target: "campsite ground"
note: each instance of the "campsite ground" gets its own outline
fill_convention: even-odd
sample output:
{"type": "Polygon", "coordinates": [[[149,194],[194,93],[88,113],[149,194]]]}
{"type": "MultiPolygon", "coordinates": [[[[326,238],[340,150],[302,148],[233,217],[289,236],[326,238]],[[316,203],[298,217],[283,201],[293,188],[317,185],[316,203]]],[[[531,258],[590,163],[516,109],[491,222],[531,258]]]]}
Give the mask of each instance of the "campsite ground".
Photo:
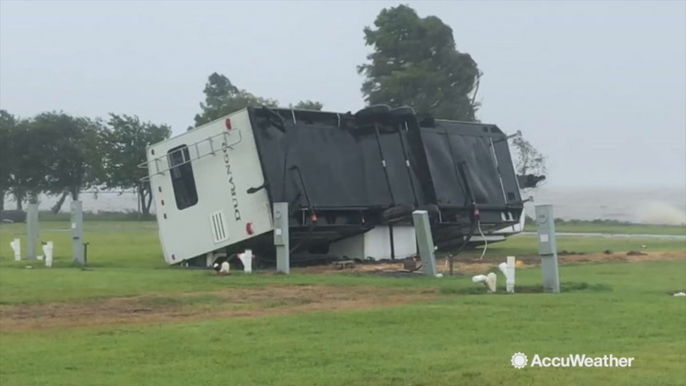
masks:
{"type": "MultiPolygon", "coordinates": [[[[285,385],[487,385],[494,384],[531,385],[567,384],[684,385],[686,380],[686,298],[671,297],[672,293],[686,290],[686,241],[643,238],[558,237],[558,250],[568,252],[561,259],[560,273],[564,293],[559,295],[538,294],[542,273],[537,265],[535,238],[522,235],[489,247],[483,261],[478,260],[479,250],[460,256],[457,275],[440,279],[390,276],[377,272],[397,267],[359,265],[353,270],[338,271],[327,268],[302,268],[287,277],[266,272],[218,277],[211,271],[167,267],[162,260],[154,222],[92,222],[86,224],[86,239],[89,243],[89,270],[70,267],[70,236],[64,223],[44,223],[40,239],[55,241],[55,267],[49,270],[34,262],[13,262],[7,243],[25,232],[23,225],[0,225],[0,385],[186,385],[190,384],[285,385]],[[552,357],[575,354],[636,357],[631,368],[512,368],[509,360],[514,352],[552,357]],[[469,280],[472,274],[489,272],[508,255],[516,255],[525,265],[517,271],[517,295],[486,294],[469,280]],[[627,256],[627,251],[640,251],[646,255],[627,256]]],[[[629,234],[667,233],[647,231],[637,226],[629,234]]]]}

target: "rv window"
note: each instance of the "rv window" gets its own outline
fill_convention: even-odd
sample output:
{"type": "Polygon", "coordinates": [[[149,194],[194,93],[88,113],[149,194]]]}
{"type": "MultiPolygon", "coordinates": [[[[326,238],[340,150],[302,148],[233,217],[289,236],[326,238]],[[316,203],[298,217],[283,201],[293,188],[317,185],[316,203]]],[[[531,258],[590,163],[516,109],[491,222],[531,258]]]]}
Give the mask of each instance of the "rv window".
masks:
{"type": "Polygon", "coordinates": [[[188,147],[184,145],[171,149],[168,153],[170,168],[170,174],[172,182],[177,209],[182,210],[194,205],[198,202],[197,192],[188,147]]]}

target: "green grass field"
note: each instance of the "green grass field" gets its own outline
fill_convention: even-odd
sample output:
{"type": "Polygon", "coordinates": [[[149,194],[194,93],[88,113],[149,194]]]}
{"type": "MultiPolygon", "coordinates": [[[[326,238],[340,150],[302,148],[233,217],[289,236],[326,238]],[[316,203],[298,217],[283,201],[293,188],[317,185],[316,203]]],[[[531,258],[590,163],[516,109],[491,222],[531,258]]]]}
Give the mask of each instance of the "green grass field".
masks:
{"type": "MultiPolygon", "coordinates": [[[[0,385],[283,385],[624,385],[686,385],[686,299],[670,296],[672,292],[686,290],[686,259],[629,263],[591,263],[560,266],[563,294],[520,293],[513,295],[484,294],[467,276],[432,278],[398,278],[356,273],[274,275],[266,272],[217,278],[211,271],[170,268],[163,262],[154,223],[119,222],[86,223],[90,270],[70,267],[71,246],[66,224],[52,223],[43,227],[40,239],[55,241],[55,268],[47,269],[34,262],[14,262],[7,243],[26,232],[21,224],[0,226],[0,315],[15,315],[13,320],[0,318],[0,385]],[[108,311],[72,316],[75,326],[52,326],[61,310],[76,307],[80,310],[108,301],[142,302],[152,309],[172,309],[176,314],[171,318],[89,324],[87,319],[108,318],[108,311]],[[513,368],[509,361],[514,352],[545,356],[564,356],[575,354],[635,357],[632,368],[513,368]],[[227,294],[287,288],[314,292],[308,299],[327,292],[350,293],[350,298],[315,302],[313,310],[301,299],[249,299],[239,304],[225,301],[227,294]],[[22,312],[48,310],[39,321],[21,318],[22,312]],[[409,300],[389,302],[384,296],[407,295],[409,300]],[[379,306],[362,307],[366,297],[377,299],[379,306]],[[245,311],[261,313],[233,317],[245,311]]],[[[582,238],[558,237],[559,250],[589,253],[638,250],[645,244],[648,251],[671,251],[686,255],[686,241],[677,240],[582,238]]],[[[528,256],[537,254],[534,237],[519,236],[489,247],[485,259],[501,261],[505,255],[528,256]]],[[[517,285],[521,290],[538,288],[542,279],[539,267],[517,270],[517,285]]]]}
{"type": "MultiPolygon", "coordinates": [[[[556,231],[570,233],[602,233],[606,234],[659,235],[671,235],[686,236],[686,226],[668,225],[653,225],[624,223],[613,221],[603,221],[599,220],[591,221],[586,221],[574,220],[564,221],[556,220],[556,231]]],[[[535,224],[526,223],[525,231],[535,232],[536,228],[535,224]]]]}

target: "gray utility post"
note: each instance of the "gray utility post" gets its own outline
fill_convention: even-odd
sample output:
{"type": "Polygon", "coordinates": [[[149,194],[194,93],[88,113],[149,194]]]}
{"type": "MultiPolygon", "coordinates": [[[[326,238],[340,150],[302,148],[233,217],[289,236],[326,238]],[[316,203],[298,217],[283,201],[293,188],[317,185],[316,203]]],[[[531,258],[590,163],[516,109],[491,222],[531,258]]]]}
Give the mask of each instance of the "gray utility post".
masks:
{"type": "Polygon", "coordinates": [[[82,205],[81,201],[71,201],[71,231],[73,242],[73,263],[83,264],[85,263],[84,256],[83,233],[83,222],[82,205]]]}
{"type": "Polygon", "coordinates": [[[274,244],[276,248],[277,266],[277,271],[288,275],[290,271],[289,242],[289,227],[288,202],[280,202],[278,203],[274,203],[273,208],[274,230],[274,244]]]}
{"type": "Polygon", "coordinates": [[[424,275],[435,277],[437,273],[435,258],[435,250],[431,232],[429,216],[427,211],[418,210],[413,212],[413,219],[419,251],[421,258],[424,275]]]}
{"type": "Polygon", "coordinates": [[[536,220],[538,227],[537,237],[538,241],[539,253],[541,257],[541,267],[543,275],[543,288],[545,292],[559,293],[560,289],[558,265],[558,257],[557,253],[553,209],[552,205],[539,205],[535,206],[536,220]]]}
{"type": "Polygon", "coordinates": [[[38,241],[39,235],[38,205],[37,203],[29,203],[28,207],[27,218],[27,259],[32,260],[36,260],[36,245],[38,241]]]}

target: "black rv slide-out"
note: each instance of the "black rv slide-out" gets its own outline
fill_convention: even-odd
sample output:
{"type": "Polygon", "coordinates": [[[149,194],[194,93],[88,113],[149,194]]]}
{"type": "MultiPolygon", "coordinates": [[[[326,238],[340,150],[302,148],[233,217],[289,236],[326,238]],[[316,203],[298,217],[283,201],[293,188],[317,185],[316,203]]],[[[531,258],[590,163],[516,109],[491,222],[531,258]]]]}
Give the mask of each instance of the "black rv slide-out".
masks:
{"type": "MultiPolygon", "coordinates": [[[[387,106],[372,106],[354,114],[255,107],[248,110],[265,184],[250,191],[266,190],[270,202],[286,202],[290,203],[291,245],[296,252],[326,253],[331,242],[365,232],[378,225],[393,224],[410,224],[412,210],[423,209],[430,213],[435,244],[441,249],[458,246],[476,232],[477,226],[485,233],[518,223],[524,207],[505,135],[496,125],[439,120],[416,116],[410,107],[392,109],[387,106]]],[[[248,247],[266,252],[271,246],[271,234],[266,234],[235,245],[235,251],[248,247]]]]}

